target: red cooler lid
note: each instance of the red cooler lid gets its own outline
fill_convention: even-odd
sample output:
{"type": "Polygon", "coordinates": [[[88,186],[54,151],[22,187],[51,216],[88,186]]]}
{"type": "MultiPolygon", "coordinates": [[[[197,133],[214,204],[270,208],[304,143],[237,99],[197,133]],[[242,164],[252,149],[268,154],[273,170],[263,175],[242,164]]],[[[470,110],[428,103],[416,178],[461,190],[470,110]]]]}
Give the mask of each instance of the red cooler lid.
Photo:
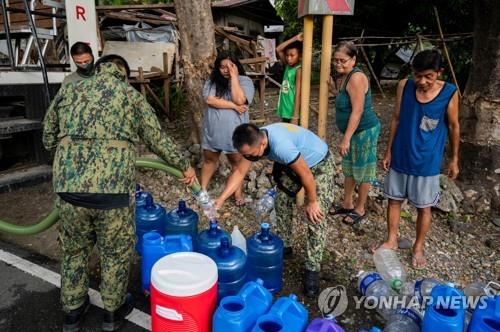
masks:
{"type": "Polygon", "coordinates": [[[205,255],[193,252],[181,252],[168,255],[162,258],[155,263],[152,269],[151,278],[151,284],[160,292],[166,295],[176,296],[180,297],[197,295],[202,293],[213,287],[218,278],[217,265],[212,259],[205,255]]]}

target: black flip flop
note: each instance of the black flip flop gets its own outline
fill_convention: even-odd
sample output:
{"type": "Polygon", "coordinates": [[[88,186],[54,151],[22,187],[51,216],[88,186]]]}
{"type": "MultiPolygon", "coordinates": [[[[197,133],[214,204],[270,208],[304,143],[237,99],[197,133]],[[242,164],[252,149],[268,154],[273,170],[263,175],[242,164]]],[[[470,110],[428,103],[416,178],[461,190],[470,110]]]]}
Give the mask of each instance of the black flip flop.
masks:
{"type": "Polygon", "coordinates": [[[354,211],[350,211],[342,220],[342,222],[347,225],[353,226],[353,225],[357,224],[363,220],[366,215],[366,212],[364,215],[360,215],[360,214],[354,211]],[[346,220],[348,217],[352,219],[352,221],[348,221],[346,220]]]}
{"type": "Polygon", "coordinates": [[[352,212],[355,209],[347,209],[343,207],[340,205],[334,205],[332,211],[332,207],[329,211],[329,214],[334,215],[344,214],[348,214],[352,212]]]}

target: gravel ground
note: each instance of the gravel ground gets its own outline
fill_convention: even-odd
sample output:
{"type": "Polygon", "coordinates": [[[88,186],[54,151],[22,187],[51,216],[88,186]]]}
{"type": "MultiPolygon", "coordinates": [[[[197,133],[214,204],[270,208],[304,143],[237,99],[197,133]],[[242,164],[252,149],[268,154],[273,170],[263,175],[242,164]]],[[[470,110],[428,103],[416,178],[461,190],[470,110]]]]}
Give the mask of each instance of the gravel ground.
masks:
{"type": "MultiPolygon", "coordinates": [[[[498,209],[499,174],[490,170],[481,182],[468,181],[465,177],[456,182],[466,195],[458,211],[451,213],[433,211],[433,220],[426,244],[428,264],[427,269],[415,270],[411,268],[411,249],[403,249],[398,252],[410,280],[422,277],[433,277],[463,286],[470,282],[500,280],[500,229],[490,221],[500,216],[498,209]]],[[[370,193],[368,216],[365,221],[356,227],[350,227],[341,223],[339,218],[328,217],[329,225],[326,249],[324,255],[321,288],[342,285],[346,287],[350,301],[348,308],[338,319],[347,331],[355,331],[359,328],[375,325],[383,326],[383,322],[372,311],[355,308],[352,296],[358,295],[356,289],[356,276],[360,270],[374,270],[370,248],[384,240],[386,235],[385,209],[387,204],[378,188],[373,188],[370,193]]],[[[42,216],[52,204],[51,185],[44,184],[0,195],[1,218],[22,224],[32,223],[42,216]]],[[[317,301],[304,298],[301,285],[306,231],[305,224],[294,221],[294,259],[285,262],[284,286],[279,295],[297,294],[307,307],[311,318],[321,316],[317,301]]],[[[199,211],[189,191],[172,178],[157,171],[139,171],[138,182],[168,209],[174,208],[180,198],[186,200],[191,208],[199,211]]],[[[251,209],[251,204],[238,208],[229,199],[219,214],[221,226],[230,232],[236,224],[247,237],[260,229],[251,209]]],[[[184,118],[165,125],[165,129],[178,141],[195,165],[199,165],[198,152],[200,147],[187,144],[188,125],[184,118]]],[[[374,95],[374,107],[382,122],[382,133],[379,144],[379,159],[384,152],[388,125],[394,102],[394,95],[390,94],[386,99],[374,95]]],[[[248,182],[254,182],[256,187],[246,185],[248,199],[255,199],[260,191],[269,186],[266,176],[270,171],[270,163],[265,161],[253,166],[254,172],[248,182]]],[[[2,239],[19,243],[24,246],[52,257],[57,256],[52,248],[49,253],[47,247],[57,247],[54,235],[20,241],[5,235],[0,235],[2,239]]],[[[405,206],[399,232],[401,238],[414,242],[416,210],[410,206],[405,206]]],[[[334,109],[330,106],[328,136],[327,141],[334,152],[341,138],[334,125],[334,109]]],[[[222,189],[229,170],[224,165],[212,180],[210,191],[214,198],[222,189]]],[[[277,121],[272,111],[276,103],[276,91],[271,91],[266,98],[267,108],[265,122],[277,121]]],[[[258,111],[251,110],[253,119],[259,123],[258,111]]],[[[205,218],[201,218],[200,229],[206,227],[208,223],[205,218]]],[[[313,112],[310,122],[313,129],[316,119],[313,112]]],[[[383,182],[384,173],[380,172],[378,181],[383,182]]],[[[317,95],[313,92],[312,103],[317,102],[317,95]]],[[[336,153],[336,160],[339,165],[340,157],[336,153]]],[[[341,197],[335,197],[339,202],[341,197]]]]}

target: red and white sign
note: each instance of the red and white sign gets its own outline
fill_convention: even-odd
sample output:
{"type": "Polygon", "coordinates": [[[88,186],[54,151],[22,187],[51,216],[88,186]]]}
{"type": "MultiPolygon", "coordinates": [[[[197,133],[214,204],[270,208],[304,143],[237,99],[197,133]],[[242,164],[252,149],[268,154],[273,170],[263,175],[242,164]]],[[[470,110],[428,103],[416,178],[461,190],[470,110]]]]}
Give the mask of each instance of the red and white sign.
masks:
{"type": "MultiPolygon", "coordinates": [[[[88,44],[92,49],[94,57],[97,61],[98,55],[98,43],[97,28],[95,4],[95,0],[66,0],[65,3],[68,32],[68,43],[70,48],[75,42],[83,42],[88,44]]],[[[76,67],[71,60],[71,66],[72,70],[76,70],[76,67]]]]}
{"type": "Polygon", "coordinates": [[[298,7],[298,17],[300,18],[307,15],[354,15],[354,4],[355,0],[299,0],[298,7]]]}

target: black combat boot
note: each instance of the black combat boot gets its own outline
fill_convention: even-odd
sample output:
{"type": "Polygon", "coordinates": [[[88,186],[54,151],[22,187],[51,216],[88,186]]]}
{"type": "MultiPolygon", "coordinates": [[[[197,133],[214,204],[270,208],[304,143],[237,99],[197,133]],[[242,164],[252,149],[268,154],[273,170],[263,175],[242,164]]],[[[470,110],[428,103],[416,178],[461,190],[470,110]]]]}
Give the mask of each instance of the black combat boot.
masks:
{"type": "Polygon", "coordinates": [[[130,314],[134,308],[135,302],[133,296],[129,293],[127,293],[124,303],[116,310],[112,312],[105,310],[104,315],[102,326],[102,331],[115,331],[119,329],[123,323],[126,316],[130,314]]]}
{"type": "Polygon", "coordinates": [[[90,306],[89,296],[87,295],[83,304],[79,308],[72,310],[64,315],[63,332],[76,332],[80,330],[80,326],[84,319],[85,314],[87,313],[90,306]]]}
{"type": "Polygon", "coordinates": [[[306,296],[310,298],[316,297],[319,293],[319,272],[311,271],[307,269],[305,270],[304,281],[304,291],[306,296]]]}

